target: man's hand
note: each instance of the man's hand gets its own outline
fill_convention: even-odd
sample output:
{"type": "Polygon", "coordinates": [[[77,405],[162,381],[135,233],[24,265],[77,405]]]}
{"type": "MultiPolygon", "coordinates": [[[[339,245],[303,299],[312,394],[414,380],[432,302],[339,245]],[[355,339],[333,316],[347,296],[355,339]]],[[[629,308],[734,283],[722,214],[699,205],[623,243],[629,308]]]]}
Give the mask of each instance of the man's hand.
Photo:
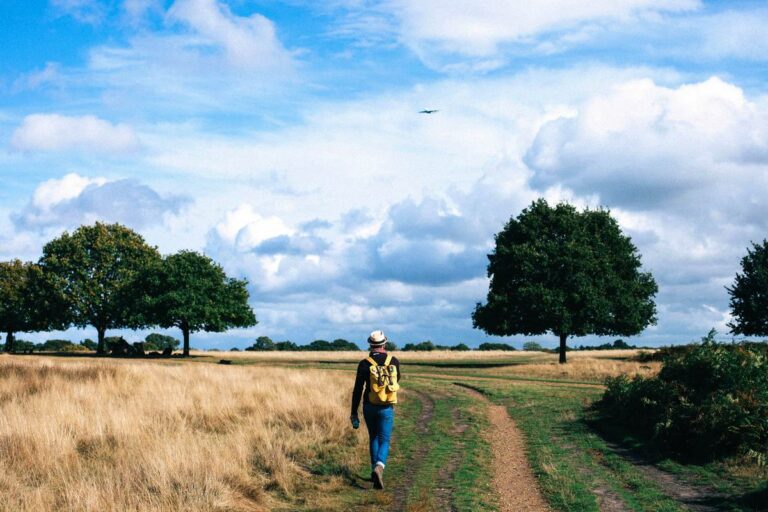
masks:
{"type": "Polygon", "coordinates": [[[356,415],[352,415],[351,414],[350,419],[353,429],[358,429],[359,427],[360,422],[358,416],[356,415]]]}

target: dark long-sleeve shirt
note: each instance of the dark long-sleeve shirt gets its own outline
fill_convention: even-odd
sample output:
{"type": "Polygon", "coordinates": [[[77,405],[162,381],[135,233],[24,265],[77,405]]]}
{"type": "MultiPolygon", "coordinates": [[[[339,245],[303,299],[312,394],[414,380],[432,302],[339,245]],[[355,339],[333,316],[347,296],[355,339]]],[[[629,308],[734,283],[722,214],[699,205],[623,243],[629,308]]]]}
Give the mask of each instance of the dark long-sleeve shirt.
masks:
{"type": "MultiPolygon", "coordinates": [[[[352,395],[351,412],[352,417],[356,415],[362,398],[364,403],[370,403],[368,396],[368,387],[370,384],[370,369],[371,365],[369,361],[363,358],[358,365],[353,393],[352,395]]],[[[383,365],[388,355],[386,352],[375,352],[368,355],[379,365],[383,365]]],[[[401,380],[401,375],[400,364],[397,358],[393,356],[390,364],[394,365],[397,369],[397,378],[398,384],[401,380]]]]}

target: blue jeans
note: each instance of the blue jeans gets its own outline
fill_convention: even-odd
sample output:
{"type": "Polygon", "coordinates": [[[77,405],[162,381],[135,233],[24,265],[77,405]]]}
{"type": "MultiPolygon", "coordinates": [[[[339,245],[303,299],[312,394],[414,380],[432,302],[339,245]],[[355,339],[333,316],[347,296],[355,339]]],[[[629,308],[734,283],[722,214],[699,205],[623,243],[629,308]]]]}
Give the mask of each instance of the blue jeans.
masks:
{"type": "Polygon", "coordinates": [[[363,413],[370,439],[370,449],[371,465],[373,470],[378,462],[386,465],[388,455],[390,446],[390,441],[394,420],[394,407],[390,405],[383,406],[363,403],[363,413]]]}

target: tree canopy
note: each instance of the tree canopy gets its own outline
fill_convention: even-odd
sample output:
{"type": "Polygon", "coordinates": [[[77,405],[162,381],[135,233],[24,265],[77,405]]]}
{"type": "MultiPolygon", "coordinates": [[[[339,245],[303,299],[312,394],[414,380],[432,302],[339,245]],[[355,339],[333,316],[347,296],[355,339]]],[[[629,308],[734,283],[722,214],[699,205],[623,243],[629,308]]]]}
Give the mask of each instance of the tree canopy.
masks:
{"type": "Polygon", "coordinates": [[[537,335],[550,332],[560,338],[560,363],[566,362],[566,340],[568,336],[601,335],[634,335],[655,322],[655,304],[653,299],[658,289],[652,274],[640,271],[641,261],[636,248],[607,210],[579,210],[565,203],[551,208],[545,200],[540,199],[511,219],[495,237],[495,247],[489,257],[488,274],[490,281],[486,304],[477,304],[472,316],[474,326],[492,335],[537,335]]]}
{"type": "Polygon", "coordinates": [[[159,261],[160,256],[156,248],[149,246],[139,234],[121,224],[106,224],[98,222],[91,226],[82,226],[70,234],[66,232],[45,245],[40,264],[53,285],[67,300],[66,312],[67,322],[79,327],[94,326],[98,334],[97,354],[105,353],[105,333],[108,328],[137,328],[145,325],[135,311],[136,297],[143,292],[136,284],[136,278],[155,261],[159,261]]]}
{"type": "Polygon", "coordinates": [[[201,331],[212,332],[222,332],[231,327],[249,327],[257,323],[254,313],[248,303],[247,281],[228,278],[221,266],[208,257],[193,251],[181,251],[163,258],[161,263],[149,268],[142,280],[148,292],[145,298],[144,315],[147,322],[164,328],[177,327],[181,329],[183,334],[183,354],[189,356],[190,344],[190,333],[201,331]]]}
{"type": "Polygon", "coordinates": [[[16,259],[11,261],[0,262],[0,332],[6,334],[5,350],[12,353],[15,349],[14,344],[14,334],[18,332],[28,332],[48,329],[49,324],[50,312],[41,294],[44,287],[42,281],[42,272],[39,266],[16,259]]]}
{"type": "Polygon", "coordinates": [[[730,305],[733,319],[728,325],[734,334],[763,336],[768,335],[768,241],[764,240],[761,244],[752,243],[752,248],[747,248],[747,255],[741,259],[742,274],[737,272],[733,286],[727,289],[730,295],[730,305]]]}

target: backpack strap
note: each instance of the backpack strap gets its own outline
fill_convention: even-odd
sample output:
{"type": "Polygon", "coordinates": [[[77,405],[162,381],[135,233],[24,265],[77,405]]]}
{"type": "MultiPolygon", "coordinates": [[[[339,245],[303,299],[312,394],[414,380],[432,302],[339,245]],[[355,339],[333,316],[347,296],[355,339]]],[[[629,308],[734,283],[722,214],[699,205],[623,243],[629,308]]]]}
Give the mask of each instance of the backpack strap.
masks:
{"type": "Polygon", "coordinates": [[[367,360],[373,367],[377,367],[378,365],[375,360],[371,357],[370,356],[366,358],[366,362],[367,360]]]}
{"type": "Polygon", "coordinates": [[[393,356],[391,355],[393,354],[388,354],[384,363],[384,366],[389,366],[391,362],[393,356]]]}

